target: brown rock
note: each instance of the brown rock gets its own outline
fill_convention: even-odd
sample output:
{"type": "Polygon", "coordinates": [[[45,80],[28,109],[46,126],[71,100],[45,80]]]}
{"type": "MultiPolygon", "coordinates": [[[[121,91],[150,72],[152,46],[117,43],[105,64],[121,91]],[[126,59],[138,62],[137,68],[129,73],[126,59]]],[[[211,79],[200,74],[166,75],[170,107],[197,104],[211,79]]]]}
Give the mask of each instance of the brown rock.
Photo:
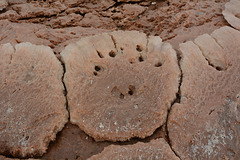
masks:
{"type": "Polygon", "coordinates": [[[0,0],[0,11],[6,8],[8,4],[6,0],[0,0]]]}
{"type": "Polygon", "coordinates": [[[87,13],[84,17],[79,24],[84,27],[90,27],[99,28],[110,29],[114,28],[114,24],[111,18],[106,17],[102,17],[96,12],[90,12],[92,13],[87,13]]]}
{"type": "Polygon", "coordinates": [[[45,153],[49,142],[55,139],[56,135],[64,126],[68,119],[68,115],[65,104],[65,98],[63,94],[64,88],[61,79],[63,74],[63,70],[60,63],[56,58],[52,51],[49,47],[39,46],[33,45],[29,43],[16,44],[15,49],[11,44],[0,45],[0,80],[0,114],[1,112],[0,121],[0,154],[9,155],[19,157],[38,156],[45,153]]]}
{"type": "Polygon", "coordinates": [[[222,12],[224,16],[224,17],[228,22],[230,25],[239,30],[240,30],[240,0],[231,0],[230,2],[226,3],[225,8],[226,9],[222,12]]]}
{"type": "Polygon", "coordinates": [[[139,2],[143,0],[141,0],[117,0],[117,2],[139,2]]]}
{"type": "Polygon", "coordinates": [[[115,1],[111,0],[98,0],[94,1],[90,0],[68,0],[63,2],[70,8],[75,8],[80,6],[82,8],[87,8],[85,9],[94,11],[98,10],[97,11],[101,10],[105,10],[114,5],[115,3],[115,1]]]}
{"type": "Polygon", "coordinates": [[[12,158],[8,158],[0,155],[0,160],[20,160],[18,159],[12,158]]]}
{"type": "Polygon", "coordinates": [[[46,24],[54,28],[56,28],[60,26],[62,27],[69,26],[75,26],[79,25],[79,24],[83,17],[81,15],[73,13],[69,14],[67,16],[59,17],[55,19],[50,20],[50,21],[46,24]]]}
{"type": "Polygon", "coordinates": [[[120,6],[122,7],[117,8],[113,7],[106,11],[108,12],[102,12],[103,15],[109,17],[110,17],[115,20],[118,20],[123,19],[123,22],[121,23],[127,23],[127,21],[134,21],[140,18],[138,17],[145,12],[147,8],[148,7],[144,7],[138,4],[124,4],[120,6]]]}
{"type": "Polygon", "coordinates": [[[17,20],[19,17],[18,13],[16,11],[12,10],[9,10],[4,13],[0,14],[0,20],[5,19],[7,19],[13,21],[17,21],[17,20]]]}
{"type": "Polygon", "coordinates": [[[48,40],[40,38],[34,34],[39,30],[47,28],[44,25],[34,24],[20,23],[22,24],[12,23],[7,20],[1,20],[0,23],[0,44],[11,43],[12,45],[16,45],[17,43],[26,42],[30,42],[34,44],[41,45],[46,45],[51,46],[51,44],[48,40]]]}
{"type": "MultiPolygon", "coordinates": [[[[20,23],[14,23],[10,22],[7,20],[0,20],[0,44],[10,43],[13,45],[15,45],[22,42],[29,42],[38,45],[45,45],[50,47],[53,48],[54,52],[59,53],[64,49],[64,47],[71,43],[77,42],[80,38],[105,32],[109,32],[109,30],[97,29],[92,28],[74,27],[67,28],[61,29],[53,29],[44,25],[40,24],[20,23]]],[[[1,19],[1,14],[0,17],[1,19]]]]}
{"type": "Polygon", "coordinates": [[[8,0],[8,2],[10,5],[17,4],[27,3],[28,0],[8,0]]]}
{"type": "Polygon", "coordinates": [[[21,19],[25,19],[37,17],[44,16],[46,17],[55,16],[63,10],[66,8],[62,7],[51,7],[46,4],[40,4],[37,2],[35,3],[29,3],[17,4],[12,6],[13,10],[14,10],[19,13],[21,19]]]}
{"type": "MultiPolygon", "coordinates": [[[[0,160],[19,160],[21,159],[13,158],[8,158],[0,155],[0,160]]],[[[41,160],[39,159],[35,159],[29,158],[31,159],[24,159],[27,160],[41,160]]],[[[22,158],[22,160],[23,160],[23,159],[22,158]]]]}
{"type": "Polygon", "coordinates": [[[148,143],[144,143],[140,142],[136,144],[132,145],[121,146],[117,145],[112,145],[110,146],[105,148],[100,154],[93,156],[87,160],[109,160],[107,159],[117,160],[122,159],[120,160],[131,159],[152,159],[171,160],[179,160],[179,159],[173,152],[169,146],[164,139],[160,138],[161,139],[153,140],[148,143]]]}
{"type": "Polygon", "coordinates": [[[178,90],[180,72],[178,67],[176,54],[169,44],[163,43],[159,37],[148,37],[144,34],[136,31],[117,31],[109,34],[103,34],[82,39],[75,44],[69,45],[61,54],[66,67],[66,72],[64,80],[68,90],[68,99],[71,118],[71,122],[78,125],[84,131],[98,141],[106,140],[115,141],[124,141],[134,137],[144,138],[151,135],[155,130],[165,123],[168,109],[176,97],[176,93],[178,90]]]}
{"type": "Polygon", "coordinates": [[[239,73],[240,67],[240,32],[229,27],[223,27],[213,32],[211,35],[200,36],[193,42],[190,41],[179,45],[182,53],[181,67],[183,75],[183,79],[181,89],[181,103],[174,105],[170,113],[168,124],[169,137],[174,151],[179,155],[181,159],[231,159],[237,160],[240,156],[240,124],[239,126],[240,120],[240,71],[239,73]]]}

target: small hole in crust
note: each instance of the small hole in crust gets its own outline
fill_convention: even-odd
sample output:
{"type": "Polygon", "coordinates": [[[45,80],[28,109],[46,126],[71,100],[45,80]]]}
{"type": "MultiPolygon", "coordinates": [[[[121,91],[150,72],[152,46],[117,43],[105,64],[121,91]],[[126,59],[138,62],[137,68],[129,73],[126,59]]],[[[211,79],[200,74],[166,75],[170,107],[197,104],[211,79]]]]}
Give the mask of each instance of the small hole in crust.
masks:
{"type": "Polygon", "coordinates": [[[120,99],[124,99],[124,96],[121,92],[120,95],[120,99]]]}
{"type": "Polygon", "coordinates": [[[113,51],[110,51],[109,54],[110,57],[115,57],[116,55],[117,54],[113,51]]]}
{"type": "Polygon", "coordinates": [[[218,66],[217,65],[216,70],[221,71],[223,70],[218,66]]]}
{"type": "Polygon", "coordinates": [[[142,56],[139,57],[139,62],[143,62],[144,60],[142,56]]]}
{"type": "Polygon", "coordinates": [[[142,48],[139,44],[138,46],[137,44],[136,49],[138,52],[142,52],[143,49],[142,48]]]}
{"type": "Polygon", "coordinates": [[[133,95],[135,91],[135,86],[131,85],[130,84],[128,94],[131,95],[133,95]]]}
{"type": "Polygon", "coordinates": [[[162,66],[161,62],[156,63],[154,66],[157,67],[161,67],[162,66]]]}
{"type": "Polygon", "coordinates": [[[95,71],[97,71],[97,72],[101,70],[101,67],[97,66],[95,66],[95,71]]]}
{"type": "Polygon", "coordinates": [[[27,136],[26,135],[25,140],[28,140],[29,138],[29,136],[27,136]]]}
{"type": "Polygon", "coordinates": [[[94,71],[93,73],[96,77],[98,74],[98,73],[94,71]]]}
{"type": "Polygon", "coordinates": [[[123,49],[124,50],[121,46],[120,49],[122,55],[124,53],[123,49]]]}
{"type": "Polygon", "coordinates": [[[128,91],[129,95],[133,95],[133,91],[129,90],[131,91],[128,91]]]}
{"type": "Polygon", "coordinates": [[[104,58],[101,52],[97,51],[98,55],[100,58],[104,58]]]}
{"type": "Polygon", "coordinates": [[[134,59],[129,59],[129,63],[132,64],[134,63],[134,59]]]}

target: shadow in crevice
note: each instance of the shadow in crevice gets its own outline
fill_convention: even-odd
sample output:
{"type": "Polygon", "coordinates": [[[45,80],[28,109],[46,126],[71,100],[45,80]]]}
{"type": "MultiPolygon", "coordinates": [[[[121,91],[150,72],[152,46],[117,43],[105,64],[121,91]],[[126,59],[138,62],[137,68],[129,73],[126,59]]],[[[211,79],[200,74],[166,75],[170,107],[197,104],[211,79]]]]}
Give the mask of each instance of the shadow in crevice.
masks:
{"type": "Polygon", "coordinates": [[[166,132],[166,139],[171,149],[178,158],[180,159],[180,157],[175,151],[172,147],[171,140],[169,136],[168,127],[168,121],[171,110],[173,105],[177,103],[181,103],[181,87],[182,83],[183,75],[180,63],[182,58],[181,56],[181,52],[179,50],[175,50],[177,55],[178,64],[180,71],[180,78],[179,82],[178,91],[176,94],[176,98],[175,99],[172,103],[170,109],[168,111],[166,123],[165,127],[167,128],[165,128],[166,132]]]}
{"type": "Polygon", "coordinates": [[[46,154],[45,154],[40,158],[45,159],[86,159],[103,151],[104,147],[106,147],[113,144],[116,145],[132,145],[137,143],[138,142],[142,142],[147,143],[154,139],[163,138],[166,140],[166,134],[165,125],[164,125],[156,130],[152,135],[143,139],[137,138],[132,138],[131,140],[123,142],[108,142],[110,141],[97,142],[92,138],[82,131],[79,127],[68,122],[65,126],[63,130],[57,134],[57,137],[55,141],[50,143],[46,154]]]}

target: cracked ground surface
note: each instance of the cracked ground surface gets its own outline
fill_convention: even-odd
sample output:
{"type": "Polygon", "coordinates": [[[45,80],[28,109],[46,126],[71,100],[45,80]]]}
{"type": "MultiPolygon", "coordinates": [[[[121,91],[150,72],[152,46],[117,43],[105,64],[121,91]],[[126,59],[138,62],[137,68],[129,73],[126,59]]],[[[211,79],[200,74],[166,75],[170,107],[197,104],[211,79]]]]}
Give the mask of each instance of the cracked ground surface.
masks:
{"type": "MultiPolygon", "coordinates": [[[[46,159],[86,159],[102,152],[107,153],[114,151],[114,147],[136,146],[145,147],[156,139],[164,138],[172,151],[167,150],[167,154],[172,152],[180,159],[223,159],[237,159],[239,155],[239,96],[238,67],[231,62],[239,62],[237,50],[238,42],[238,32],[226,28],[214,31],[220,27],[228,25],[227,20],[233,27],[238,21],[229,20],[229,15],[239,19],[238,10],[231,10],[232,5],[226,4],[227,15],[223,19],[222,11],[227,0],[207,1],[179,1],[175,0],[163,1],[113,1],[109,0],[101,1],[83,1],[79,0],[59,1],[54,0],[44,1],[10,0],[0,0],[0,44],[10,43],[14,46],[19,43],[24,42],[51,47],[57,57],[61,61],[64,71],[67,71],[59,53],[70,43],[75,43],[84,37],[103,33],[108,34],[114,30],[134,30],[141,31],[149,35],[159,35],[165,42],[169,42],[177,52],[180,69],[182,73],[179,90],[173,103],[173,107],[168,107],[167,122],[160,127],[150,136],[143,139],[137,138],[132,138],[128,141],[122,142],[97,142],[91,137],[82,131],[79,127],[68,122],[61,132],[57,134],[57,138],[47,146],[61,128],[59,124],[53,124],[60,127],[44,143],[40,153],[31,156],[35,158],[46,159]],[[200,62],[198,69],[206,67],[206,72],[197,73],[193,71],[200,62]],[[182,67],[186,64],[191,64],[196,67],[182,67]],[[198,97],[208,97],[206,101],[202,102],[202,98],[198,97]],[[179,50],[179,44],[190,40],[194,41],[181,44],[179,50]],[[197,96],[200,91],[207,94],[197,96]],[[199,82],[199,77],[210,74],[210,76],[204,76],[199,82]],[[47,152],[42,156],[37,156],[45,151],[47,152]],[[193,55],[186,59],[188,53],[193,55]],[[214,83],[208,85],[207,81],[214,83]],[[224,86],[222,90],[217,88],[224,86]],[[191,119],[186,121],[184,117],[191,119]],[[198,36],[207,33],[208,35],[198,36]],[[236,55],[231,59],[231,55],[236,55]],[[199,91],[194,93],[190,91],[199,91]],[[224,44],[232,44],[227,46],[224,44]],[[192,58],[195,54],[195,59],[192,58]]],[[[9,150],[1,154],[8,157],[21,157],[17,151],[15,156],[9,150]]],[[[68,95],[67,85],[63,83],[65,90],[62,94],[64,96],[68,95]]],[[[68,99],[62,99],[67,102],[65,108],[69,109],[68,99]]],[[[0,159],[8,159],[0,155],[0,159]]],[[[61,121],[61,118],[53,121],[61,121]]],[[[52,123],[46,123],[51,127],[52,123]]],[[[232,0],[231,3],[239,2],[232,0]]],[[[57,78],[63,79],[62,75],[57,78]]],[[[26,115],[25,119],[31,117],[26,115]]],[[[0,127],[4,127],[4,122],[0,127]]]]}
{"type": "Polygon", "coordinates": [[[171,142],[173,148],[182,159],[219,159],[223,158],[228,159],[237,159],[239,156],[240,144],[240,124],[240,112],[239,108],[240,104],[239,98],[240,90],[240,71],[239,73],[240,50],[239,46],[240,42],[240,32],[229,27],[222,27],[209,35],[207,34],[200,36],[193,41],[189,41],[180,45],[180,51],[182,54],[181,67],[183,76],[181,88],[181,104],[174,104],[169,117],[168,126],[169,135],[171,142]]]}

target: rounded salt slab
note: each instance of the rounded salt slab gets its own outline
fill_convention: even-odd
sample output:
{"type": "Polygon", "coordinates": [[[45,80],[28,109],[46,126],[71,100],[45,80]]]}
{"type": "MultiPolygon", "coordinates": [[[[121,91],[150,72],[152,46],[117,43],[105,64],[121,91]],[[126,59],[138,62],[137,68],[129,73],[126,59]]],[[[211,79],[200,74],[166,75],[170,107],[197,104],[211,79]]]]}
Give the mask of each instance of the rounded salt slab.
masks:
{"type": "Polygon", "coordinates": [[[127,145],[123,146],[117,145],[112,145],[107,147],[100,153],[89,158],[88,160],[110,160],[108,159],[115,160],[138,160],[142,159],[161,160],[180,160],[174,153],[171,149],[167,142],[162,138],[154,140],[148,143],[139,142],[133,145],[127,145]]]}
{"type": "Polygon", "coordinates": [[[231,1],[225,4],[225,8],[223,12],[222,12],[224,16],[224,17],[230,25],[239,30],[240,30],[240,0],[231,0],[231,1]]]}
{"type": "Polygon", "coordinates": [[[169,137],[174,151],[182,159],[225,159],[238,160],[240,156],[240,82],[240,32],[230,27],[223,27],[216,30],[210,35],[206,34],[198,37],[195,40],[180,44],[180,50],[182,54],[181,67],[183,76],[181,88],[181,102],[173,106],[168,119],[168,127],[169,137]]]}
{"type": "Polygon", "coordinates": [[[61,130],[68,119],[68,113],[65,105],[66,101],[63,92],[64,88],[62,82],[63,69],[60,63],[55,56],[52,50],[48,47],[42,46],[38,46],[28,43],[20,43],[15,46],[15,48],[10,44],[0,45],[0,114],[1,112],[0,121],[0,154],[9,155],[16,157],[26,157],[39,156],[46,152],[47,147],[50,141],[55,139],[57,132],[61,130]]]}
{"type": "Polygon", "coordinates": [[[144,34],[136,31],[114,31],[116,32],[102,34],[81,39],[78,43],[67,46],[61,55],[66,67],[66,73],[64,79],[68,92],[67,94],[70,113],[70,119],[72,123],[76,124],[85,132],[96,140],[101,141],[107,140],[112,141],[124,141],[134,137],[144,138],[151,135],[154,131],[166,122],[167,112],[175,98],[178,90],[180,75],[176,54],[170,44],[163,43],[159,37],[148,37],[144,34]]]}

